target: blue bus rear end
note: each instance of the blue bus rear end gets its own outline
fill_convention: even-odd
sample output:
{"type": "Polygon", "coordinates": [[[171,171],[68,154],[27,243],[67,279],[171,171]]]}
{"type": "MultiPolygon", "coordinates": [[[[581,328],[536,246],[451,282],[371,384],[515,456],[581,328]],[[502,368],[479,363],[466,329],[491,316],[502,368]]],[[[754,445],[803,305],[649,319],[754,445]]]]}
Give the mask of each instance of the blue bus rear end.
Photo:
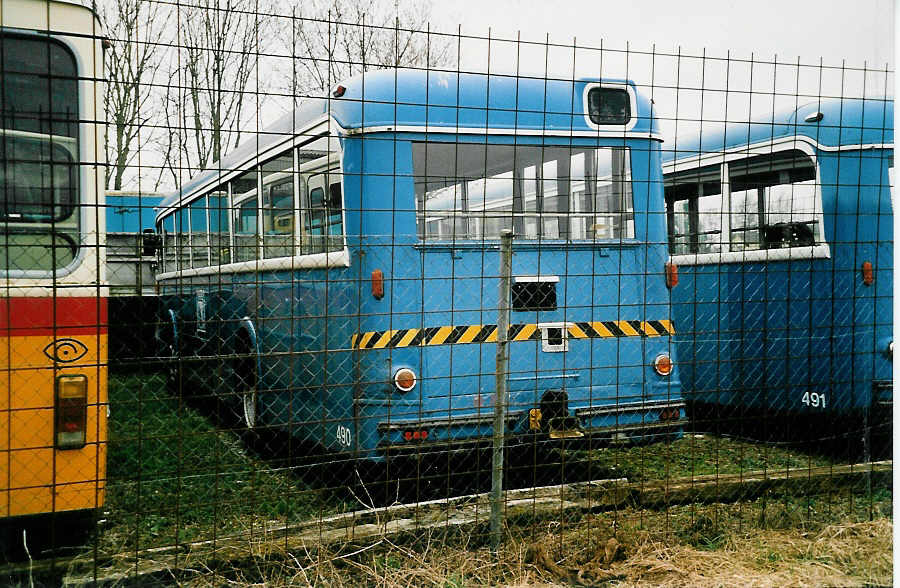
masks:
{"type": "Polygon", "coordinates": [[[470,450],[491,441],[494,406],[499,272],[499,231],[514,230],[509,379],[510,402],[505,432],[514,441],[635,443],[680,435],[684,418],[664,268],[667,259],[659,136],[649,102],[630,82],[568,81],[394,70],[367,74],[340,84],[331,100],[306,108],[319,126],[299,132],[303,117],[296,114],[281,139],[233,156],[222,168],[244,170],[261,161],[294,160],[277,173],[258,163],[256,186],[239,197],[239,170],[198,179],[164,203],[157,224],[163,234],[193,232],[164,250],[161,289],[173,301],[166,332],[180,332],[178,342],[169,344],[180,368],[173,378],[231,408],[246,427],[278,430],[323,453],[376,462],[395,455],[470,450]],[[295,201],[282,214],[265,208],[280,183],[300,185],[295,201]],[[251,215],[254,189],[264,196],[256,204],[260,246],[251,249],[241,227],[251,215]],[[184,271],[177,243],[196,245],[200,234],[202,267],[184,271]],[[191,229],[190,213],[191,203],[206,203],[207,230],[191,229]],[[232,221],[213,223],[213,194],[230,194],[227,206],[216,205],[232,221]]]}

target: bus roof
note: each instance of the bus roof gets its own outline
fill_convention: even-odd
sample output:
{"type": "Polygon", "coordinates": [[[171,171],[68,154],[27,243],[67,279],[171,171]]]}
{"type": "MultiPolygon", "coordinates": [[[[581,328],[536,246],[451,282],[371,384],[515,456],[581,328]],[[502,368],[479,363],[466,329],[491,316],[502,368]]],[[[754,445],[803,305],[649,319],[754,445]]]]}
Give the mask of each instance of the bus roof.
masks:
{"type": "Polygon", "coordinates": [[[780,139],[798,136],[807,138],[824,150],[850,146],[878,146],[893,143],[893,98],[878,97],[865,99],[847,98],[823,98],[771,115],[756,118],[750,121],[719,123],[704,125],[701,132],[684,140],[677,139],[662,155],[665,162],[706,153],[716,153],[769,142],[780,139]]]}
{"type": "Polygon", "coordinates": [[[340,83],[345,92],[339,97],[307,98],[296,108],[234,149],[212,168],[195,175],[162,203],[161,209],[167,208],[218,174],[236,169],[254,156],[309,130],[311,125],[329,115],[340,128],[332,129],[347,134],[382,131],[447,132],[483,134],[552,134],[559,136],[623,137],[633,135],[660,138],[650,99],[639,92],[632,81],[589,78],[565,80],[494,74],[474,74],[400,68],[365,72],[340,83]],[[585,90],[592,85],[627,87],[633,97],[631,121],[626,125],[591,126],[585,112],[585,90]]]}
{"type": "MultiPolygon", "coordinates": [[[[393,69],[363,73],[341,84],[347,89],[340,99],[332,101],[332,116],[345,129],[392,128],[431,128],[469,131],[506,130],[512,134],[523,131],[597,132],[597,127],[590,124],[586,116],[584,92],[589,84],[628,86],[636,97],[636,112],[631,112],[635,124],[626,126],[629,133],[649,133],[657,131],[649,99],[639,94],[633,82],[625,80],[603,80],[599,78],[570,80],[495,74],[491,75],[408,69],[393,69]]],[[[622,132],[626,127],[621,125],[607,125],[602,130],[622,132]]]]}

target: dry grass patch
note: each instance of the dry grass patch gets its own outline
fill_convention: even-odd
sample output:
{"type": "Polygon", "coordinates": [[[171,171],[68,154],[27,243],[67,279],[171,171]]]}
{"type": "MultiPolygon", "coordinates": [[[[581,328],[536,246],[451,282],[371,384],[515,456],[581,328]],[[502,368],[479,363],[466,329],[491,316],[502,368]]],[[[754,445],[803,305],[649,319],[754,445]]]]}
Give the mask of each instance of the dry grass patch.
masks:
{"type": "Polygon", "coordinates": [[[816,533],[798,532],[794,530],[755,530],[739,535],[729,536],[721,548],[713,550],[650,539],[638,544],[633,554],[616,570],[626,577],[614,586],[709,587],[753,586],[758,587],[806,586],[842,586],[889,585],[892,577],[892,523],[888,518],[873,521],[829,526],[816,533]]]}
{"type": "Polygon", "coordinates": [[[726,505],[685,505],[662,511],[625,510],[589,515],[568,521],[542,521],[512,526],[497,558],[486,548],[486,529],[449,530],[382,539],[371,544],[275,553],[217,567],[178,580],[188,586],[254,586],[258,585],[375,586],[395,587],[428,586],[447,588],[488,585],[513,586],[661,586],[665,587],[798,586],[844,586],[889,585],[892,577],[892,529],[889,492],[867,497],[852,495],[805,498],[796,502],[760,500],[726,505]],[[624,551],[609,557],[612,536],[624,551]]]}

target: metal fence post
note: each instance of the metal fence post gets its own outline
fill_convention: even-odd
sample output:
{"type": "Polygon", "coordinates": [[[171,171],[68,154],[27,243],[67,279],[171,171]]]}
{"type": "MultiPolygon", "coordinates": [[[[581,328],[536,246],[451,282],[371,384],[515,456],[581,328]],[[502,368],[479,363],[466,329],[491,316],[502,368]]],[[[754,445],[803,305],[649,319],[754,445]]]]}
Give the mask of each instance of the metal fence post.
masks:
{"type": "Polygon", "coordinates": [[[502,231],[500,237],[500,274],[498,299],[497,339],[493,435],[492,476],[490,528],[492,551],[496,553],[499,548],[502,536],[503,488],[503,460],[506,416],[508,400],[507,385],[508,359],[508,343],[512,245],[513,232],[507,229],[502,231]]]}

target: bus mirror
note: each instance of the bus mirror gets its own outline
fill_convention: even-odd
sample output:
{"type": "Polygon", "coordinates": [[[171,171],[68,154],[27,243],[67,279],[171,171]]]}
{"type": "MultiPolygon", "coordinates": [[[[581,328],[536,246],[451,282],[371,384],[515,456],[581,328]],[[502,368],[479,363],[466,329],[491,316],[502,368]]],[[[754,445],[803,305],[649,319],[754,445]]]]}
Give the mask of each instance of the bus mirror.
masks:
{"type": "Polygon", "coordinates": [[[154,229],[149,228],[142,231],[142,256],[155,256],[161,245],[161,236],[155,233],[154,229]]]}

